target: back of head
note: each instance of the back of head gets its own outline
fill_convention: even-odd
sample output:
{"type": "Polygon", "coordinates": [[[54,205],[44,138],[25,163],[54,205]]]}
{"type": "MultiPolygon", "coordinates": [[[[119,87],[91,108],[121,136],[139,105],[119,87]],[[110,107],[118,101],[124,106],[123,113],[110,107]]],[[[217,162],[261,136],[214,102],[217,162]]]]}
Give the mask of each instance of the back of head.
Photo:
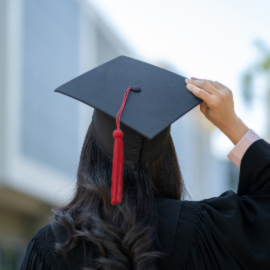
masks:
{"type": "Polygon", "coordinates": [[[121,204],[111,205],[111,196],[110,192],[112,168],[112,153],[113,141],[104,138],[104,134],[110,133],[110,124],[112,120],[105,120],[101,117],[107,117],[95,110],[93,121],[89,127],[84,143],[81,154],[77,177],[76,191],[72,200],[62,208],[55,210],[55,220],[66,228],[69,232],[69,238],[65,244],[56,246],[56,250],[65,256],[81,241],[94,252],[94,260],[88,264],[94,269],[156,269],[155,264],[156,258],[162,258],[164,254],[160,252],[156,239],[157,214],[155,204],[155,198],[164,198],[180,200],[184,191],[184,186],[172,139],[168,130],[164,131],[158,138],[147,140],[128,127],[124,127],[124,147],[125,157],[131,157],[124,160],[123,181],[123,198],[121,204]],[[139,138],[138,148],[132,149],[134,139],[136,144],[139,138]]]}

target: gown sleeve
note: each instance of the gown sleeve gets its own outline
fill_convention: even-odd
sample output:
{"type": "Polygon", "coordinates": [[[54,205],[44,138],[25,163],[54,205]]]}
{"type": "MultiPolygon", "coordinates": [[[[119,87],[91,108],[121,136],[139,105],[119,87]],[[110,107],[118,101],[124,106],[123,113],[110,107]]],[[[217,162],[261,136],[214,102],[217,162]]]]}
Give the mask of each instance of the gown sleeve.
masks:
{"type": "MultiPolygon", "coordinates": [[[[227,191],[218,197],[198,202],[198,214],[196,220],[196,228],[189,249],[189,255],[180,269],[197,269],[204,270],[217,269],[226,270],[251,269],[270,270],[270,144],[261,139],[252,144],[247,150],[244,155],[241,162],[239,182],[237,194],[232,191],[227,191]]],[[[183,210],[190,203],[183,202],[183,210]]]]}

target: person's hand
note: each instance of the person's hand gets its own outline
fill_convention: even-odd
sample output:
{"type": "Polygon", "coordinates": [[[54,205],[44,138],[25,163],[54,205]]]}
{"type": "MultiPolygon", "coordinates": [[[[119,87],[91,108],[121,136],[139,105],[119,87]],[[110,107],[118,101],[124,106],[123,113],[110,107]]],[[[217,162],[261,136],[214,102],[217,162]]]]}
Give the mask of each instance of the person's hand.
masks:
{"type": "Polygon", "coordinates": [[[190,81],[186,80],[187,85],[187,89],[191,91],[194,95],[203,100],[203,101],[200,105],[200,109],[207,119],[220,129],[224,129],[227,125],[234,122],[237,117],[234,110],[234,105],[232,91],[228,88],[220,83],[208,80],[203,80],[192,77],[190,81]]]}
{"type": "Polygon", "coordinates": [[[200,105],[200,109],[207,119],[213,123],[216,126],[235,144],[240,140],[249,129],[237,116],[234,110],[234,106],[233,97],[232,91],[227,87],[220,83],[216,81],[198,79],[191,76],[191,80],[186,79],[187,89],[193,93],[194,95],[203,100],[203,101],[200,105]]]}

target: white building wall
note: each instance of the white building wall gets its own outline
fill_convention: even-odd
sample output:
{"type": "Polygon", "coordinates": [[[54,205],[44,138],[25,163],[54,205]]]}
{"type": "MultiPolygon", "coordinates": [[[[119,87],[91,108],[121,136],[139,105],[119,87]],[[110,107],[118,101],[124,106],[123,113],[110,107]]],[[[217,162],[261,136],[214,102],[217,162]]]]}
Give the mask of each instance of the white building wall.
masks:
{"type": "Polygon", "coordinates": [[[6,78],[6,83],[1,90],[2,102],[6,105],[5,110],[2,114],[1,141],[5,148],[1,157],[2,175],[0,181],[1,185],[29,195],[51,204],[60,203],[71,193],[74,187],[79,157],[84,137],[88,126],[91,120],[92,109],[68,97],[54,93],[54,89],[67,81],[100,64],[122,54],[129,55],[130,53],[98,16],[86,1],[66,0],[53,1],[10,0],[0,2],[7,4],[6,11],[6,51],[2,50],[1,54],[6,55],[6,65],[2,68],[6,71],[0,74],[6,78]]]}

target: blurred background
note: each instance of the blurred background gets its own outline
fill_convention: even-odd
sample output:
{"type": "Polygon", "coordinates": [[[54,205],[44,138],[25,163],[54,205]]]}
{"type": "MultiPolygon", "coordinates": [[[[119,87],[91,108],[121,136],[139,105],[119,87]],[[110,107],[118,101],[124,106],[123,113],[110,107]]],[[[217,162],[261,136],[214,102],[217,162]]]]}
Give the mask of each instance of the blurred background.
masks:
{"type": "MultiPolygon", "coordinates": [[[[204,0],[181,1],[177,0],[27,0],[0,0],[0,270],[16,270],[20,267],[28,242],[38,230],[50,221],[51,209],[66,202],[71,196],[76,179],[76,172],[83,140],[92,116],[91,108],[63,95],[54,93],[54,89],[69,80],[91,69],[120,55],[130,56],[162,67],[187,77],[191,76],[219,81],[233,90],[236,114],[252,129],[269,142],[270,134],[270,0],[228,0],[224,1],[204,0]]],[[[239,169],[226,157],[234,146],[225,136],[204,118],[198,106],[172,125],[172,133],[185,183],[191,199],[196,200],[217,196],[229,189],[236,191],[239,174],[239,169]]]]}

